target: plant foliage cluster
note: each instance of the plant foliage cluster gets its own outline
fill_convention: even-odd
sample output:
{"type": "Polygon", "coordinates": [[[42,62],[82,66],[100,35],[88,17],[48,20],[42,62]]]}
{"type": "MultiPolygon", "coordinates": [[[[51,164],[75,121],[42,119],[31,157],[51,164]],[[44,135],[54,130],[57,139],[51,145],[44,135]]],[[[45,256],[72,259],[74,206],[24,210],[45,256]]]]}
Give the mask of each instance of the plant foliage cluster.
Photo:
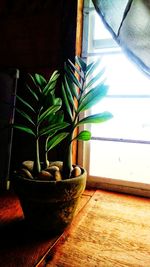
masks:
{"type": "Polygon", "coordinates": [[[82,125],[94,123],[101,123],[113,117],[112,114],[106,111],[98,114],[81,116],[83,114],[102,99],[107,93],[108,87],[102,78],[105,71],[103,67],[97,75],[93,75],[99,64],[98,62],[94,63],[94,62],[87,65],[80,57],[75,57],[75,64],[69,60],[64,65],[64,74],[62,78],[62,84],[61,88],[62,92],[62,98],[56,97],[55,88],[56,90],[56,84],[60,76],[58,71],[54,71],[54,72],[48,81],[40,74],[30,75],[31,82],[32,86],[27,83],[27,89],[31,96],[31,102],[30,103],[18,96],[17,97],[23,109],[16,109],[24,119],[24,125],[15,124],[14,127],[19,129],[33,136],[35,143],[35,153],[33,173],[35,177],[41,170],[41,168],[46,168],[48,160],[48,151],[60,143],[65,139],[66,144],[64,154],[63,167],[64,177],[69,178],[71,174],[72,164],[72,144],[73,140],[87,141],[91,139],[91,133],[87,130],[78,131],[79,127],[82,125]],[[44,139],[44,154],[45,156],[43,165],[41,165],[40,152],[40,144],[41,138],[44,139]]]}

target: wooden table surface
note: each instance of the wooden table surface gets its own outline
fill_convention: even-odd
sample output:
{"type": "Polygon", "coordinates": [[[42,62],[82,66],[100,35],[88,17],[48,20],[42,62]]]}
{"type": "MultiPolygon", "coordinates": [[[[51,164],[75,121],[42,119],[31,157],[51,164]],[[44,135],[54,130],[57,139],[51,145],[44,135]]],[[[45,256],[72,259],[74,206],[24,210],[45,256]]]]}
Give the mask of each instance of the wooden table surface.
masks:
{"type": "MultiPolygon", "coordinates": [[[[13,194],[8,193],[4,195],[0,195],[0,267],[28,267],[39,266],[44,258],[54,245],[59,240],[60,236],[53,236],[53,237],[45,235],[45,236],[34,232],[28,228],[25,222],[20,204],[18,198],[13,194]]],[[[77,211],[77,214],[88,201],[91,196],[92,192],[86,191],[81,198],[77,211]]]]}
{"type": "Polygon", "coordinates": [[[78,208],[77,213],[72,223],[64,232],[61,236],[44,236],[32,232],[25,223],[19,201],[15,195],[10,195],[0,196],[0,267],[100,267],[150,267],[150,199],[100,190],[86,190],[82,196],[78,208]]]}

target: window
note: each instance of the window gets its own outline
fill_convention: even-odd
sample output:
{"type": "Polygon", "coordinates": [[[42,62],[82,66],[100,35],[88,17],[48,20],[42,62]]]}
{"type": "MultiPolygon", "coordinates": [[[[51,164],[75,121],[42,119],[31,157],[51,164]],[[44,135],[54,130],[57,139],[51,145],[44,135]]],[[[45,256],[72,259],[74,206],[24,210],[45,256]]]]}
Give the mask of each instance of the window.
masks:
{"type": "MultiPolygon", "coordinates": [[[[85,1],[84,14],[84,20],[83,43],[82,56],[89,62],[99,59],[100,63],[104,65],[106,69],[107,84],[109,85],[109,91],[107,97],[105,98],[90,111],[93,113],[107,110],[113,114],[114,118],[102,124],[96,125],[92,125],[90,129],[92,133],[92,139],[89,143],[85,143],[83,157],[84,166],[88,169],[89,177],[89,184],[93,183],[102,186],[107,184],[120,188],[126,188],[129,193],[134,188],[139,191],[146,192],[150,187],[150,79],[144,74],[131,62],[112,38],[92,5],[91,1],[85,1]]],[[[81,162],[81,154],[80,159],[81,162]]]]}

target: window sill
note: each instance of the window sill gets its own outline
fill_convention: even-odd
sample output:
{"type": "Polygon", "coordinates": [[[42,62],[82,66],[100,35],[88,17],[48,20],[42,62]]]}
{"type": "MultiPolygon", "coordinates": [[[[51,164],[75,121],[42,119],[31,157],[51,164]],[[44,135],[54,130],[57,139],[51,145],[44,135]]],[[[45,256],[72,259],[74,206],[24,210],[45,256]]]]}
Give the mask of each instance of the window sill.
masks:
{"type": "Polygon", "coordinates": [[[150,184],[141,183],[122,180],[108,178],[96,177],[89,177],[87,181],[87,186],[92,189],[94,188],[99,189],[116,192],[123,193],[140,196],[146,197],[150,197],[150,184]]]}

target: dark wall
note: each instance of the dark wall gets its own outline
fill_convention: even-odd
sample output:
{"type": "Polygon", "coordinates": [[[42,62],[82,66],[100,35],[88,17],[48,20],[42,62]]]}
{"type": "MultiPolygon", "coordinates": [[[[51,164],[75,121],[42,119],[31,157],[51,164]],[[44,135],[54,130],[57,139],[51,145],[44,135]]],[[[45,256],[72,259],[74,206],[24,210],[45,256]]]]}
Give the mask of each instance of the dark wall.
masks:
{"type": "Polygon", "coordinates": [[[41,0],[13,0],[4,0],[0,2],[0,32],[1,38],[0,47],[0,66],[23,68],[45,68],[55,66],[66,57],[72,57],[75,50],[75,42],[76,18],[77,0],[41,0]]]}
{"type": "MultiPolygon", "coordinates": [[[[76,23],[77,5],[77,0],[41,0],[2,0],[0,3],[0,33],[1,37],[0,48],[0,68],[16,68],[20,70],[20,77],[18,83],[18,92],[21,96],[26,95],[26,90],[25,86],[27,74],[29,72],[38,72],[49,76],[55,69],[59,69],[67,58],[73,59],[75,54],[76,23]]],[[[13,145],[11,161],[11,169],[13,169],[23,160],[28,159],[32,159],[32,140],[30,136],[20,134],[19,131],[15,130],[13,136],[13,145]]],[[[1,95],[3,95],[4,87],[0,85],[1,95]]],[[[5,145],[0,148],[2,154],[5,149],[5,145]]],[[[6,145],[6,149],[9,142],[5,141],[6,145]]]]}

